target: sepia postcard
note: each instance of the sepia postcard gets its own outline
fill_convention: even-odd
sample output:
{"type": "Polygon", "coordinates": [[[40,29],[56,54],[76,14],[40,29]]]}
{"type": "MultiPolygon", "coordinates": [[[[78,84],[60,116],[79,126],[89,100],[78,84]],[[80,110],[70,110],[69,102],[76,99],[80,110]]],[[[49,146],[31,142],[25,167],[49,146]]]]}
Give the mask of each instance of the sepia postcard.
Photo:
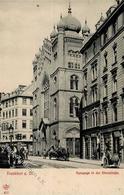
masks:
{"type": "Polygon", "coordinates": [[[124,0],[19,0],[0,0],[0,195],[25,195],[29,193],[32,195],[76,195],[124,195],[124,189],[123,181],[124,177],[124,0]]]}

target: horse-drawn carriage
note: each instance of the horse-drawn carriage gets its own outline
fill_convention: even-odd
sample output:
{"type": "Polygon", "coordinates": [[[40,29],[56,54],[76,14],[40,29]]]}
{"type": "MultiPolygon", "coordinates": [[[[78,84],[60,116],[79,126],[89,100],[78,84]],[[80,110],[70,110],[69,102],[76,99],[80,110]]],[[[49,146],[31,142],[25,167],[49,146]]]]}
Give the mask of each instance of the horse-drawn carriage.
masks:
{"type": "Polygon", "coordinates": [[[64,161],[69,160],[69,154],[68,150],[64,149],[66,148],[60,147],[56,148],[53,146],[52,145],[44,155],[45,159],[48,155],[49,159],[55,158],[53,159],[62,160],[66,160],[64,161]]]}

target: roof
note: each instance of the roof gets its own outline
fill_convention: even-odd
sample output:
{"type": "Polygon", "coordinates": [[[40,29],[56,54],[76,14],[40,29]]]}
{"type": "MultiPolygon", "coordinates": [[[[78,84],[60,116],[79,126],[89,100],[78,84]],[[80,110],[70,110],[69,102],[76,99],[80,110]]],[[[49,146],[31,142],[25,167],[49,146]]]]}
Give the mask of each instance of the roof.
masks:
{"type": "Polygon", "coordinates": [[[93,41],[94,40],[102,33],[104,29],[108,26],[115,16],[115,15],[119,15],[121,10],[123,10],[124,6],[124,1],[122,0],[120,3],[113,11],[105,20],[100,26],[90,39],[84,44],[80,51],[82,54],[86,49],[86,48],[90,46],[90,45],[93,41]]]}
{"type": "Polygon", "coordinates": [[[33,99],[33,84],[32,82],[29,86],[21,85],[19,85],[17,89],[14,91],[10,93],[2,94],[1,98],[1,102],[4,101],[15,98],[16,97],[32,97],[33,99]]]}

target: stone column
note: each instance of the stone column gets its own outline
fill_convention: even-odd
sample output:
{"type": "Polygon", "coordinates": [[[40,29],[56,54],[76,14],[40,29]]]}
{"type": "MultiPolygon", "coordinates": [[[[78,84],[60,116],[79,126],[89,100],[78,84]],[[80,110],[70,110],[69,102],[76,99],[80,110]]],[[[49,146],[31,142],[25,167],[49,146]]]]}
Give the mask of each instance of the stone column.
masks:
{"type": "Polygon", "coordinates": [[[91,159],[91,136],[89,136],[89,159],[91,159]]]}
{"type": "Polygon", "coordinates": [[[73,156],[75,156],[75,138],[73,138],[73,156]]]}
{"type": "Polygon", "coordinates": [[[113,140],[112,131],[110,134],[110,150],[113,155],[113,140]]]}
{"type": "Polygon", "coordinates": [[[121,134],[119,138],[119,147],[121,148],[120,153],[121,162],[123,160],[124,158],[123,154],[124,156],[123,152],[123,148],[122,150],[123,144],[123,134],[121,130],[120,134],[121,134]]]}
{"type": "Polygon", "coordinates": [[[85,137],[84,136],[82,137],[83,141],[83,159],[85,159],[85,137]]]}
{"type": "Polygon", "coordinates": [[[37,156],[38,148],[38,140],[36,140],[36,154],[37,156]]]}
{"type": "MultiPolygon", "coordinates": [[[[64,139],[61,139],[60,143],[59,143],[62,147],[66,148],[66,138],[62,138],[64,139]]],[[[58,141],[58,140],[57,139],[57,141],[58,141]]]]}
{"type": "Polygon", "coordinates": [[[100,145],[101,151],[99,151],[103,154],[105,149],[104,140],[104,136],[105,135],[101,134],[100,145]]]}

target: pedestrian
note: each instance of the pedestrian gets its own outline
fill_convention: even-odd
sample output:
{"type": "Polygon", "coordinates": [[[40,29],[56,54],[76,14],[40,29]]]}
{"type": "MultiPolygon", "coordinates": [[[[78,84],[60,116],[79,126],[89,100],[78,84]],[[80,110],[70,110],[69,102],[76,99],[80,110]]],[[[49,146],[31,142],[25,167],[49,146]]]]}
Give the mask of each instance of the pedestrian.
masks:
{"type": "Polygon", "coordinates": [[[13,146],[10,146],[10,166],[13,167],[13,161],[14,163],[13,154],[13,146]]]}
{"type": "Polygon", "coordinates": [[[104,160],[106,157],[105,151],[103,151],[102,155],[102,159],[101,162],[102,160],[101,165],[102,167],[104,163],[104,160]]]}
{"type": "Polygon", "coordinates": [[[44,149],[43,154],[43,159],[46,159],[46,149],[44,149]]]}
{"type": "Polygon", "coordinates": [[[67,148],[67,159],[69,160],[70,153],[69,152],[69,148],[67,148]]]}
{"type": "Polygon", "coordinates": [[[29,153],[28,148],[26,148],[26,158],[28,161],[28,155],[29,153]]]}
{"type": "Polygon", "coordinates": [[[2,152],[2,147],[0,147],[0,156],[2,152]]]}
{"type": "Polygon", "coordinates": [[[112,156],[110,150],[107,148],[105,152],[106,157],[108,160],[108,164],[111,164],[111,160],[112,156]]]}
{"type": "Polygon", "coordinates": [[[20,155],[22,159],[25,159],[24,149],[23,146],[20,150],[20,155]]]}

